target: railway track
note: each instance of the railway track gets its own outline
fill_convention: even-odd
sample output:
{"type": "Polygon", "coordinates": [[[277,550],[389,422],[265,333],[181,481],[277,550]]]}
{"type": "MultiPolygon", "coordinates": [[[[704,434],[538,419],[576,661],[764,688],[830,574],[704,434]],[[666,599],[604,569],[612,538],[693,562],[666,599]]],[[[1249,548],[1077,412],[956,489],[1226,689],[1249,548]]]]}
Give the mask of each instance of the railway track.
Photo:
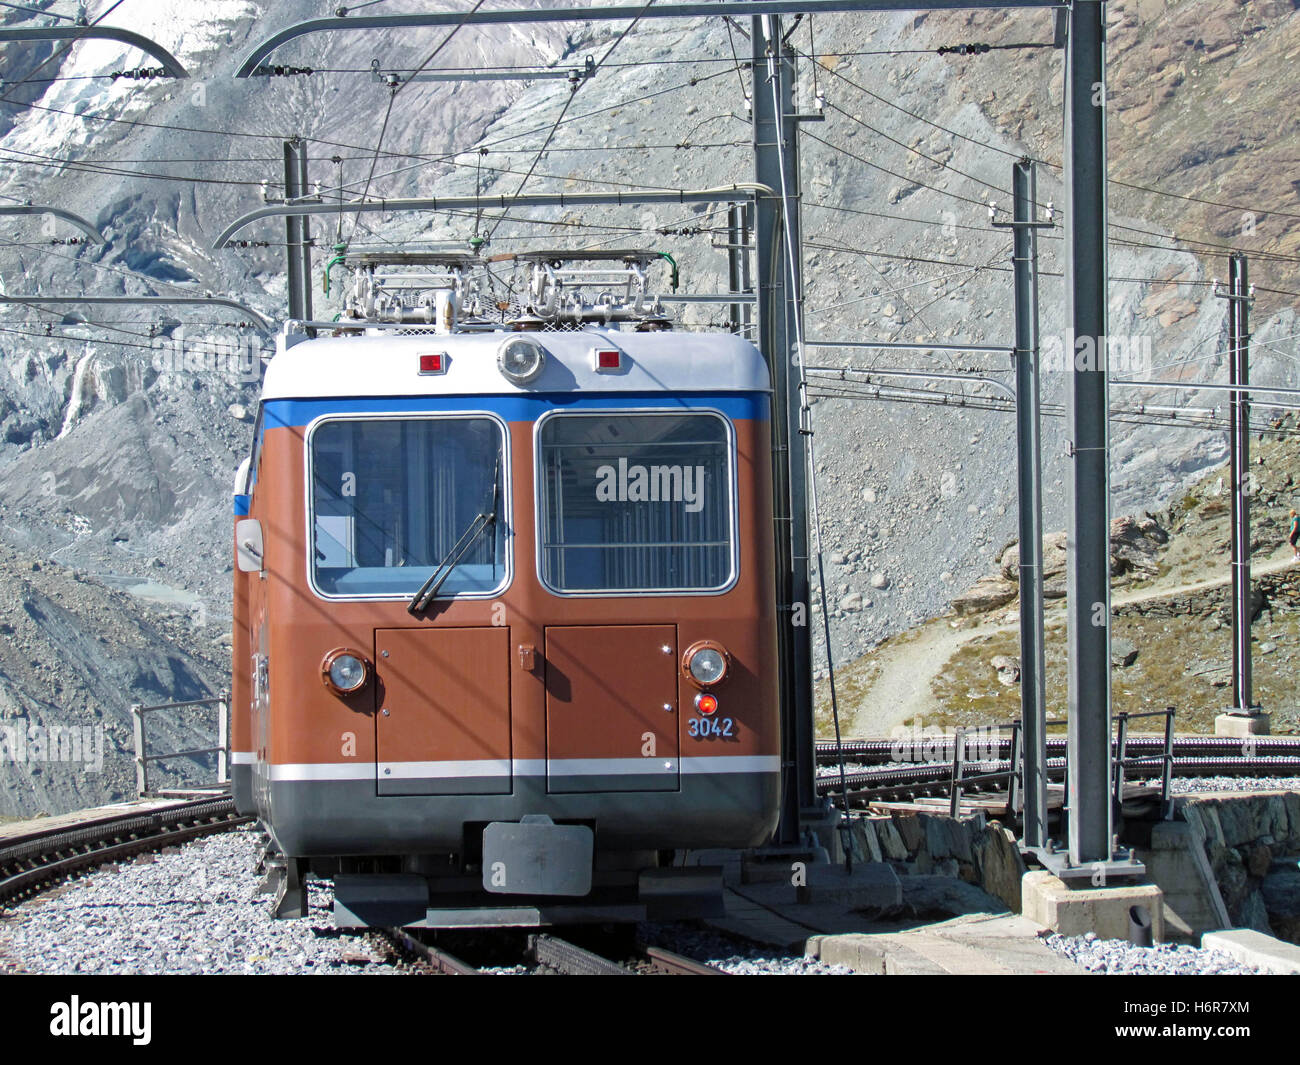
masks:
{"type": "Polygon", "coordinates": [[[721,970],[666,949],[638,943],[631,958],[624,962],[617,961],[548,934],[540,934],[530,937],[529,950],[536,963],[554,972],[569,975],[730,975],[721,970]]]}
{"type": "MultiPolygon", "coordinates": [[[[815,784],[820,795],[847,794],[850,804],[861,807],[873,801],[896,801],[950,795],[953,772],[953,737],[933,737],[920,741],[894,740],[847,740],[839,747],[826,741],[817,745],[818,765],[837,766],[841,749],[845,762],[854,766],[841,784],[838,772],[820,776],[815,784]],[[900,759],[900,752],[918,757],[900,759]]],[[[1252,754],[1243,756],[1243,739],[1230,737],[1177,737],[1173,742],[1172,777],[1249,776],[1283,777],[1300,776],[1300,739],[1289,737],[1254,737],[1252,754]]],[[[981,791],[1005,791],[1012,771],[1009,737],[981,743],[980,754],[998,757],[964,760],[961,777],[1003,777],[980,783],[981,791]]],[[[1139,736],[1126,739],[1126,776],[1130,781],[1162,775],[1164,738],[1139,736]]],[[[1064,736],[1048,739],[1047,778],[1053,782],[1064,782],[1066,771],[1064,736]]]]}
{"type": "MultiPolygon", "coordinates": [[[[521,955],[537,972],[562,975],[603,976],[622,975],[730,975],[722,970],[663,948],[637,943],[630,957],[619,960],[548,933],[527,936],[521,955]]],[[[492,968],[479,968],[442,947],[425,941],[405,929],[384,929],[376,935],[410,967],[425,973],[444,975],[481,975],[492,968]]],[[[613,947],[607,953],[621,957],[627,952],[613,947]]]]}
{"type": "Polygon", "coordinates": [[[447,951],[436,946],[422,941],[403,928],[388,928],[374,933],[399,955],[413,960],[420,971],[440,975],[482,975],[479,969],[447,951]]]}
{"type": "MultiPolygon", "coordinates": [[[[953,736],[917,737],[909,735],[895,739],[847,739],[838,747],[828,740],[816,744],[817,764],[830,766],[838,764],[838,751],[842,750],[846,761],[863,765],[906,764],[924,761],[951,761],[953,750],[953,736]],[[898,757],[909,752],[924,752],[924,757],[898,757]]],[[[1174,738],[1174,752],[1177,757],[1233,757],[1242,751],[1243,739],[1233,737],[1183,736],[1174,738]]],[[[1300,759],[1300,738],[1281,736],[1251,737],[1256,757],[1300,759]]],[[[1125,745],[1130,756],[1158,753],[1163,750],[1163,736],[1129,736],[1125,745]]],[[[980,743],[981,751],[991,753],[994,747],[998,758],[1004,759],[1010,756],[1011,739],[1006,735],[980,743]]],[[[1066,737],[1050,736],[1047,741],[1048,756],[1064,757],[1066,737]]]]}
{"type": "Polygon", "coordinates": [[[232,798],[210,797],[153,810],[102,816],[44,831],[35,831],[5,840],[0,847],[0,903],[11,902],[34,894],[74,875],[108,863],[229,829],[253,819],[236,813],[232,798]]]}

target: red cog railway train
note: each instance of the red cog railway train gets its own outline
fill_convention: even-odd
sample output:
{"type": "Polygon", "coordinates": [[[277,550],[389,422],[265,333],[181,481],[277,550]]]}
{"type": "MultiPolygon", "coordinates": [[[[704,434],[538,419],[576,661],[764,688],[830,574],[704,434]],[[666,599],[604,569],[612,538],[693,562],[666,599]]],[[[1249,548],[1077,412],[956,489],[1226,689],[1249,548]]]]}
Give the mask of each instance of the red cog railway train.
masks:
{"type": "Polygon", "coordinates": [[[687,849],[762,845],[778,821],[780,773],[768,373],[758,350],[736,337],[608,322],[553,332],[365,329],[317,339],[287,334],[267,369],[252,450],[236,477],[232,767],[236,806],[264,823],[281,916],[302,915],[306,874],[334,878],[337,924],[526,925],[670,915],[714,899],[717,876],[683,863],[687,849]]]}

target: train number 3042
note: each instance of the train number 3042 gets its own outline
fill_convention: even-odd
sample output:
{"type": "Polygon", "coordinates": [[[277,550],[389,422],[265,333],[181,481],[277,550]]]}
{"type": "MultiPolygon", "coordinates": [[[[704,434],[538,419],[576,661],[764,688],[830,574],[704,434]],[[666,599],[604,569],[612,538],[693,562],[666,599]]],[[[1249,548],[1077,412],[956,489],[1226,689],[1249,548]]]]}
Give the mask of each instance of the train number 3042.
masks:
{"type": "Polygon", "coordinates": [[[706,738],[717,737],[728,738],[736,736],[733,719],[729,718],[697,718],[688,719],[688,736],[695,738],[706,738]]]}

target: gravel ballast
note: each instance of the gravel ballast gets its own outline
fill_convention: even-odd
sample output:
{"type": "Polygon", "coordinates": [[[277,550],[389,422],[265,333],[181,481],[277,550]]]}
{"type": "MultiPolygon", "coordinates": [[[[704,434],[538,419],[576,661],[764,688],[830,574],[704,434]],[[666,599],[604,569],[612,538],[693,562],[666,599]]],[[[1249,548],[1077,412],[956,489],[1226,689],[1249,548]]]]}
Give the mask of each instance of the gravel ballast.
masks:
{"type": "Polygon", "coordinates": [[[1151,947],[1136,947],[1124,941],[1100,939],[1093,932],[1082,936],[1051,935],[1044,940],[1050,948],[1092,972],[1108,974],[1151,975],[1264,975],[1263,970],[1242,964],[1226,953],[1183,945],[1161,944],[1151,947]]]}
{"type": "Polygon", "coordinates": [[[371,944],[332,928],[330,885],[312,882],[310,915],[303,920],[277,921],[270,916],[271,896],[256,894],[258,879],[254,872],[260,837],[254,828],[240,828],[114,869],[105,869],[26,902],[9,912],[0,926],[0,958],[24,972],[52,974],[216,974],[260,974],[394,972],[391,966],[377,962],[357,964],[344,961],[344,954],[370,956],[371,944]]]}
{"type": "MultiPolygon", "coordinates": [[[[243,827],[117,867],[107,867],[0,913],[0,970],[45,974],[393,974],[400,971],[385,949],[363,933],[340,931],[333,928],[331,884],[311,881],[309,917],[278,922],[271,917],[271,896],[257,893],[259,878],[254,871],[261,838],[257,828],[243,827]]],[[[851,970],[770,949],[751,948],[723,936],[682,925],[643,925],[645,939],[739,975],[841,975],[851,970]]],[[[488,971],[505,975],[530,972],[525,966],[500,966],[488,971]]]]}

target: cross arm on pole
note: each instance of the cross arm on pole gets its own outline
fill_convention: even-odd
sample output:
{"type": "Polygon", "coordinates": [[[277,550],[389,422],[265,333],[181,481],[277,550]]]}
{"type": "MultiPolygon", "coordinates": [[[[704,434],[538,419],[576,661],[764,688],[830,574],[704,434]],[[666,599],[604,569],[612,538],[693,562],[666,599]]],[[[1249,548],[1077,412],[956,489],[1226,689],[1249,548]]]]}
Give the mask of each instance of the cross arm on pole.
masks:
{"type": "Polygon", "coordinates": [[[926,10],[959,10],[1001,8],[1053,9],[1066,6],[1063,0],[712,0],[708,2],[667,3],[645,9],[635,4],[586,7],[571,6],[507,10],[445,11],[398,15],[369,15],[320,18],[292,25],[261,42],[236,72],[238,78],[254,77],[268,58],[284,44],[303,37],[324,32],[534,23],[613,21],[617,20],[772,15],[781,14],[926,10]]]}
{"type": "Polygon", "coordinates": [[[95,243],[103,245],[107,241],[97,227],[77,214],[62,208],[50,205],[16,204],[14,205],[0,205],[0,216],[11,216],[44,214],[60,218],[68,222],[82,231],[95,243]]]}
{"type": "Polygon", "coordinates": [[[34,306],[51,305],[126,305],[149,306],[219,306],[237,310],[250,316],[265,330],[269,330],[272,324],[270,319],[243,303],[230,298],[213,296],[192,297],[138,296],[96,296],[74,295],[70,296],[34,294],[20,295],[0,295],[0,304],[8,304],[34,306]]]}
{"type": "Polygon", "coordinates": [[[190,77],[187,70],[169,51],[150,39],[132,31],[107,26],[21,27],[0,28],[0,44],[27,41],[75,41],[88,38],[117,41],[139,49],[161,63],[165,75],[172,78],[182,79],[190,77]]]}
{"type": "Polygon", "coordinates": [[[487,208],[588,206],[599,205],[609,206],[698,202],[711,203],[750,199],[756,195],[776,196],[774,190],[760,183],[737,183],[732,185],[700,190],[674,190],[618,192],[520,194],[511,196],[465,196],[422,198],[403,198],[357,201],[342,205],[321,203],[278,204],[256,209],[236,219],[226,227],[213,243],[214,251],[226,247],[233,235],[252,223],[262,218],[347,213],[380,213],[406,211],[473,210],[487,208]]]}

